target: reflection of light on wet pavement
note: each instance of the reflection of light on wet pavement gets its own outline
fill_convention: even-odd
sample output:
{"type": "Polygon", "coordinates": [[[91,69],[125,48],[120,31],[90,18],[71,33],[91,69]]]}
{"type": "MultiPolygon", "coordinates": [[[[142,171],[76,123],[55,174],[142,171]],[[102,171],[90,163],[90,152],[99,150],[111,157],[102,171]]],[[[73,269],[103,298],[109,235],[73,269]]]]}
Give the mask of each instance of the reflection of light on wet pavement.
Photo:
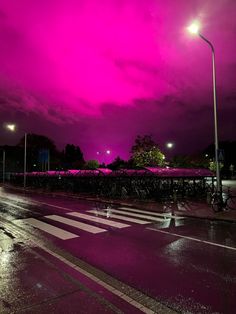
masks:
{"type": "Polygon", "coordinates": [[[1,267],[2,267],[6,266],[9,262],[10,258],[10,254],[7,250],[7,252],[3,251],[1,253],[1,267]]]}
{"type": "Polygon", "coordinates": [[[2,189],[1,187],[0,193],[0,197],[4,197],[2,198],[6,199],[10,201],[13,201],[17,203],[24,203],[24,205],[33,205],[34,203],[33,199],[31,202],[30,197],[26,197],[15,195],[11,195],[11,197],[9,197],[9,194],[5,193],[2,189]]]}
{"type": "Polygon", "coordinates": [[[165,249],[165,253],[172,256],[173,257],[181,258],[181,254],[180,251],[186,250],[189,245],[186,240],[182,238],[183,239],[177,239],[168,244],[165,249]]]}
{"type": "Polygon", "coordinates": [[[108,218],[111,216],[112,212],[111,206],[110,208],[109,205],[106,209],[107,214],[106,215],[107,219],[108,218]]]}

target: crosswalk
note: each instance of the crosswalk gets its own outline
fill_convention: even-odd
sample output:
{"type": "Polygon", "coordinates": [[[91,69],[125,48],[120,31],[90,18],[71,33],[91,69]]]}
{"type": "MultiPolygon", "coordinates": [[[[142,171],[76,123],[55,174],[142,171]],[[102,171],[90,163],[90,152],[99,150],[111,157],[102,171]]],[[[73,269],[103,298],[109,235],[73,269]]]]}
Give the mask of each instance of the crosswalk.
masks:
{"type": "Polygon", "coordinates": [[[137,225],[145,225],[155,223],[166,223],[171,221],[171,219],[185,219],[181,217],[174,216],[169,213],[161,213],[126,207],[121,207],[117,208],[92,209],[82,213],[73,211],[64,213],[61,215],[47,215],[42,217],[43,221],[35,218],[31,218],[21,219],[21,223],[24,223],[62,240],[67,240],[77,238],[84,235],[84,233],[94,235],[107,232],[112,228],[113,230],[126,228],[137,225]],[[68,231],[72,229],[72,232],[68,231]]]}
{"type": "MultiPolygon", "coordinates": [[[[147,215],[142,214],[134,213],[129,212],[128,215],[133,217],[137,217],[147,219],[153,221],[162,222],[163,220],[163,218],[159,218],[147,215]]],[[[126,214],[128,214],[123,211],[124,210],[119,210],[113,209],[112,208],[111,213],[119,214],[123,215],[126,214]]],[[[92,211],[88,211],[91,213],[95,213],[95,212],[93,209],[92,211]]],[[[107,213],[109,213],[109,209],[108,208],[107,213]]]]}
{"type": "Polygon", "coordinates": [[[46,232],[54,236],[63,240],[66,240],[78,237],[79,236],[69,232],[62,229],[46,223],[37,219],[33,218],[28,218],[23,221],[31,225],[36,228],[46,232]]]}
{"type": "Polygon", "coordinates": [[[150,222],[148,221],[137,219],[120,215],[116,214],[113,214],[114,211],[112,210],[113,211],[108,210],[107,212],[99,212],[96,210],[90,210],[89,212],[100,216],[104,216],[108,218],[113,218],[121,220],[123,220],[136,223],[139,224],[149,224],[150,222]]]}
{"type": "Polygon", "coordinates": [[[99,223],[113,227],[120,228],[130,227],[129,226],[129,225],[106,219],[100,218],[96,216],[92,216],[76,212],[72,212],[67,214],[69,215],[87,220],[94,222],[99,223]]]}
{"type": "Polygon", "coordinates": [[[45,216],[45,218],[46,218],[69,225],[76,228],[89,232],[95,234],[107,231],[108,230],[104,229],[94,226],[80,222],[70,219],[62,217],[63,216],[53,215],[45,216]]]}
{"type": "Polygon", "coordinates": [[[126,207],[120,207],[118,208],[126,211],[141,213],[150,214],[152,216],[163,217],[169,219],[167,218],[179,219],[183,219],[184,217],[177,216],[173,215],[170,213],[169,212],[165,213],[159,213],[151,211],[146,211],[145,209],[145,211],[134,208],[126,207]]]}

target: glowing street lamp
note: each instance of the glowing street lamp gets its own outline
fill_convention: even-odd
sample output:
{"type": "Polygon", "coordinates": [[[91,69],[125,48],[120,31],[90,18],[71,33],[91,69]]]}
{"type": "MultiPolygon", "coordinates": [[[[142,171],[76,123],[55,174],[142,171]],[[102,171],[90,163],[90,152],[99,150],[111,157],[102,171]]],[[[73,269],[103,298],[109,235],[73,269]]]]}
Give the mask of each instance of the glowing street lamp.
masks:
{"type": "Polygon", "coordinates": [[[14,132],[16,128],[16,125],[14,124],[6,124],[6,128],[11,131],[14,132]]]}
{"type": "Polygon", "coordinates": [[[195,21],[196,22],[194,22],[187,28],[190,33],[195,34],[199,34],[200,26],[200,24],[199,23],[195,21]]]}
{"type": "Polygon", "coordinates": [[[199,23],[195,21],[195,22],[191,24],[188,28],[189,32],[195,35],[197,35],[207,43],[211,49],[212,53],[212,66],[213,86],[213,95],[214,115],[214,127],[215,147],[215,156],[216,168],[217,188],[217,192],[221,197],[222,193],[222,190],[220,174],[220,168],[218,154],[219,150],[218,137],[218,119],[217,115],[218,115],[217,111],[217,107],[216,86],[216,79],[215,58],[215,53],[214,48],[211,42],[203,36],[200,32],[200,25],[199,23]]]}
{"type": "Polygon", "coordinates": [[[170,149],[173,148],[174,144],[175,143],[169,142],[167,144],[166,142],[166,147],[170,149]]]}
{"type": "MultiPolygon", "coordinates": [[[[27,162],[26,158],[27,156],[27,133],[24,133],[24,178],[23,185],[25,190],[26,186],[26,178],[27,162]]],[[[15,132],[16,130],[16,125],[14,124],[6,124],[6,129],[10,130],[11,132],[15,132]]],[[[5,170],[5,169],[4,167],[4,172],[5,170]]],[[[3,166],[5,167],[5,165],[3,166]]],[[[5,159],[5,156],[4,157],[5,159]]]]}
{"type": "Polygon", "coordinates": [[[104,151],[97,151],[96,153],[97,155],[101,155],[105,154],[110,155],[111,154],[111,150],[105,150],[107,151],[102,152],[104,151]]]}
{"type": "Polygon", "coordinates": [[[101,158],[105,160],[102,162],[107,163],[108,155],[111,155],[112,151],[109,149],[102,151],[97,151],[96,153],[97,155],[103,157],[101,158]]]}

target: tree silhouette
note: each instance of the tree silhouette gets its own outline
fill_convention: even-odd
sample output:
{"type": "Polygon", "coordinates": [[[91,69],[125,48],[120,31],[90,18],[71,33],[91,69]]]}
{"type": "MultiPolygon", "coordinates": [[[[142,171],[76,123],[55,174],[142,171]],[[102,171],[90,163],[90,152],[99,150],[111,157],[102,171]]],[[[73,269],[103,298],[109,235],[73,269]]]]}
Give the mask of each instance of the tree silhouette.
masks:
{"type": "MultiPolygon", "coordinates": [[[[43,135],[33,134],[34,133],[30,133],[28,134],[27,135],[27,171],[40,170],[45,170],[49,168],[45,164],[49,162],[50,159],[50,163],[52,167],[49,167],[52,169],[57,164],[60,157],[60,153],[58,152],[56,147],[53,141],[49,138],[43,135]],[[44,152],[44,160],[42,160],[42,152],[44,152]]],[[[17,146],[22,148],[22,153],[25,143],[25,137],[23,136],[20,140],[17,146]]],[[[20,159],[23,160],[23,157],[20,159]]]]}
{"type": "Polygon", "coordinates": [[[67,144],[63,153],[63,159],[65,167],[69,169],[69,168],[74,169],[81,168],[84,166],[85,162],[83,156],[83,154],[79,146],[76,146],[72,144],[67,144]]]}
{"type": "Polygon", "coordinates": [[[110,163],[107,167],[112,170],[117,170],[122,168],[126,168],[127,166],[127,162],[119,157],[120,156],[117,156],[112,163],[110,163]]]}
{"type": "Polygon", "coordinates": [[[163,166],[165,158],[164,154],[162,153],[158,147],[158,144],[153,140],[151,135],[147,135],[141,136],[139,134],[135,140],[135,144],[133,145],[131,150],[133,163],[136,167],[155,166],[163,166]]]}

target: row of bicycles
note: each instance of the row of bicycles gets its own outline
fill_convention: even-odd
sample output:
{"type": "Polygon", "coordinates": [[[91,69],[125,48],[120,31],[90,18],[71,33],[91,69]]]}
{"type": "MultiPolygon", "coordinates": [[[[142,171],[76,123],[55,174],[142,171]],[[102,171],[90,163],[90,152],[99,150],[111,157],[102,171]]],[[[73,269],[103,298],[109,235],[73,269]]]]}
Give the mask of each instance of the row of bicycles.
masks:
{"type": "Polygon", "coordinates": [[[210,203],[212,208],[215,213],[229,210],[236,210],[236,196],[231,190],[228,186],[227,188],[222,187],[222,189],[220,192],[216,190],[213,191],[210,196],[210,203]]]}

